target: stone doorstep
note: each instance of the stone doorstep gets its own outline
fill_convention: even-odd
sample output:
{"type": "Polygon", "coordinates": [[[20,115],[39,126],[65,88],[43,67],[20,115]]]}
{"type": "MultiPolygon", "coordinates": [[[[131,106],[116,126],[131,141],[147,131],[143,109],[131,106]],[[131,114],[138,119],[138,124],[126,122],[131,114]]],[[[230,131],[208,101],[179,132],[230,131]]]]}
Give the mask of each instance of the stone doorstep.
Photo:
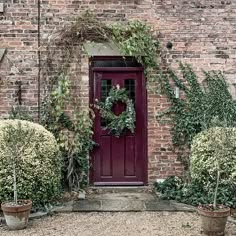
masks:
{"type": "Polygon", "coordinates": [[[195,212],[197,208],[183,204],[177,203],[173,201],[155,200],[129,200],[125,199],[121,200],[113,199],[87,199],[82,201],[74,201],[70,207],[67,206],[54,209],[55,212],[67,212],[72,209],[73,212],[126,212],[157,211],[165,211],[174,212],[178,211],[187,212],[195,212]]]}
{"type": "Polygon", "coordinates": [[[153,189],[149,186],[118,186],[114,187],[110,186],[103,186],[99,187],[95,186],[90,186],[92,187],[89,187],[85,190],[89,193],[99,193],[97,194],[104,193],[102,194],[111,193],[138,193],[149,192],[153,189]]]}

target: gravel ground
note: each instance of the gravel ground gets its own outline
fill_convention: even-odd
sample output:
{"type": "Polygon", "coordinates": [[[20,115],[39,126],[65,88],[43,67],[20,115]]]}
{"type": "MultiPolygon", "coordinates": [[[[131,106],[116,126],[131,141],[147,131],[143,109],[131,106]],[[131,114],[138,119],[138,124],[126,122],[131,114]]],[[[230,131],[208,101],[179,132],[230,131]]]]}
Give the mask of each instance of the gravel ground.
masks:
{"type": "MultiPolygon", "coordinates": [[[[33,235],[42,236],[52,235],[59,236],[61,235],[66,236],[139,236],[191,236],[196,236],[201,235],[200,220],[196,213],[182,213],[160,212],[140,212],[134,213],[130,212],[128,213],[81,213],[59,214],[52,217],[47,217],[29,222],[29,225],[27,229],[20,231],[8,231],[7,226],[0,227],[0,235],[3,236],[35,236],[33,235]]],[[[227,231],[226,235],[236,235],[236,225],[227,223],[227,231]]]]}

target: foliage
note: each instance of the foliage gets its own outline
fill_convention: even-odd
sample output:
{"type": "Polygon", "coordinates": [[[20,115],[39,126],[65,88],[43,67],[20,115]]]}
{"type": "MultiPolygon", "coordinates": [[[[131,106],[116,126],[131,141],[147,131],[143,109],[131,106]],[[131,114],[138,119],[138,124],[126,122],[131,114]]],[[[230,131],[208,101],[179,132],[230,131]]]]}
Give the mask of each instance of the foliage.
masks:
{"type": "Polygon", "coordinates": [[[13,200],[13,191],[17,189],[18,197],[22,199],[32,199],[34,206],[41,206],[46,204],[53,198],[58,195],[61,175],[61,162],[56,141],[52,134],[40,125],[28,121],[12,120],[2,120],[0,123],[0,187],[0,201],[13,200]],[[13,184],[16,183],[16,185],[13,189],[13,184]],[[16,179],[13,178],[13,171],[14,175],[16,179]]]}
{"type": "MultiPolygon", "coordinates": [[[[163,72],[160,77],[161,86],[164,93],[170,102],[170,107],[157,115],[158,120],[166,117],[172,123],[172,141],[174,145],[184,150],[189,149],[194,136],[200,132],[212,126],[212,121],[216,116],[220,123],[227,123],[227,126],[235,126],[236,122],[236,102],[233,98],[228,89],[228,86],[224,78],[220,72],[204,72],[205,77],[201,85],[200,80],[189,65],[180,63],[180,71],[182,75],[181,77],[169,69],[165,73],[163,72]],[[175,89],[177,86],[180,91],[180,98],[176,98],[175,89]]],[[[186,166],[187,170],[189,166],[189,158],[182,156],[182,161],[186,166]]]]}
{"type": "Polygon", "coordinates": [[[215,184],[215,178],[217,171],[220,167],[221,176],[221,180],[224,184],[228,184],[231,182],[236,182],[236,128],[225,128],[215,127],[208,130],[204,131],[199,134],[194,138],[191,150],[192,150],[191,159],[191,175],[192,179],[197,181],[207,187],[212,183],[215,184]]]}
{"type": "Polygon", "coordinates": [[[183,182],[182,179],[176,176],[170,176],[162,182],[157,182],[155,183],[155,187],[156,191],[160,192],[162,195],[161,194],[162,199],[168,200],[172,200],[176,198],[177,197],[176,193],[177,193],[181,190],[183,186],[183,182]]]}
{"type": "Polygon", "coordinates": [[[215,187],[214,202],[213,206],[216,208],[216,204],[218,191],[218,187],[219,183],[223,183],[225,185],[229,185],[236,182],[236,128],[225,128],[215,127],[202,132],[193,138],[193,143],[191,149],[192,152],[191,157],[191,166],[190,170],[191,176],[193,181],[195,181],[204,186],[207,190],[211,184],[215,187]]]}
{"type": "Polygon", "coordinates": [[[33,121],[33,118],[25,109],[24,110],[22,106],[18,105],[19,106],[12,107],[11,111],[9,115],[9,119],[17,119],[22,120],[33,121]]]}
{"type": "Polygon", "coordinates": [[[92,129],[93,123],[90,111],[79,109],[74,104],[75,110],[73,116],[73,118],[69,117],[65,112],[66,105],[71,101],[69,88],[70,84],[67,76],[60,74],[57,81],[58,83],[54,88],[47,99],[44,100],[44,106],[42,110],[41,121],[42,124],[55,135],[64,159],[64,167],[63,171],[64,175],[64,183],[71,190],[77,190],[87,184],[87,176],[89,165],[88,155],[93,146],[92,136],[93,134],[92,129]]]}
{"type": "Polygon", "coordinates": [[[12,172],[13,170],[12,176],[13,182],[14,202],[16,206],[18,204],[17,189],[17,174],[16,169],[17,165],[20,160],[20,159],[24,158],[23,156],[26,150],[29,150],[29,146],[31,145],[31,137],[34,136],[34,130],[29,127],[28,125],[23,129],[20,121],[19,120],[16,127],[12,124],[8,124],[2,129],[3,133],[3,137],[2,138],[4,142],[0,144],[2,149],[3,149],[5,156],[9,162],[8,165],[12,167],[12,172]]]}
{"type": "Polygon", "coordinates": [[[70,95],[69,87],[69,83],[68,79],[64,74],[60,74],[57,79],[57,84],[55,84],[53,89],[49,95],[44,100],[42,105],[41,116],[40,116],[42,124],[57,137],[59,134],[60,130],[62,130],[65,122],[67,124],[67,128],[71,128],[72,124],[71,125],[70,119],[65,113],[64,111],[66,102],[70,101],[69,100],[69,93],[70,95]]]}
{"type": "MultiPolygon", "coordinates": [[[[152,34],[150,27],[140,21],[127,22],[122,25],[107,25],[91,14],[87,12],[73,20],[71,25],[67,25],[62,29],[49,36],[46,48],[46,59],[42,69],[42,77],[45,83],[47,94],[43,100],[41,112],[41,123],[48,129],[54,133],[58,141],[65,160],[65,165],[64,169],[68,183],[70,189],[77,189],[86,183],[87,179],[87,171],[89,167],[88,156],[89,152],[94,144],[92,140],[93,116],[89,111],[84,111],[83,105],[78,97],[76,103],[71,95],[69,82],[70,67],[74,60],[76,60],[76,64],[81,66],[81,55],[84,55],[83,46],[84,42],[108,42],[113,41],[126,56],[133,56],[145,66],[146,75],[151,73],[152,67],[157,66],[156,57],[156,53],[158,49],[158,42],[152,34]],[[65,111],[67,106],[72,104],[76,113],[69,117],[65,111]]],[[[121,127],[125,125],[132,131],[134,129],[132,121],[127,124],[123,123],[125,116],[121,115],[122,121],[121,127]]],[[[134,120],[134,110],[130,101],[129,110],[130,117],[134,120]]]]}
{"type": "MultiPolygon", "coordinates": [[[[162,182],[155,183],[155,189],[158,193],[161,199],[166,200],[173,200],[190,205],[197,206],[200,204],[209,204],[213,202],[214,186],[211,186],[207,189],[201,184],[195,181],[190,182],[192,183],[187,183],[180,178],[175,176],[171,176],[162,182]]],[[[236,207],[236,196],[235,187],[231,184],[227,185],[220,183],[218,191],[218,203],[223,204],[230,207],[236,207]]]]}
{"type": "Polygon", "coordinates": [[[131,99],[128,98],[127,92],[125,88],[120,89],[119,87],[117,88],[113,87],[110,91],[108,96],[104,102],[101,101],[97,104],[100,111],[101,117],[105,119],[107,122],[105,129],[109,129],[109,133],[113,134],[117,137],[119,137],[126,129],[130,130],[133,134],[135,128],[135,124],[136,116],[135,112],[134,105],[131,99]],[[113,105],[119,102],[121,102],[126,104],[126,110],[121,113],[122,114],[117,115],[112,111],[113,105]]]}
{"type": "Polygon", "coordinates": [[[53,67],[55,61],[58,60],[58,55],[61,55],[60,66],[57,70],[57,72],[62,73],[69,68],[71,60],[74,56],[79,59],[83,49],[83,44],[86,42],[95,42],[99,43],[104,42],[112,42],[116,44],[121,52],[125,56],[132,56],[136,58],[138,62],[143,63],[147,77],[151,76],[151,72],[159,66],[156,57],[159,47],[159,42],[154,36],[149,26],[140,21],[122,22],[122,24],[106,24],[92,14],[87,11],[87,12],[76,18],[70,26],[67,25],[62,29],[54,33],[50,38],[49,44],[47,46],[47,59],[45,63],[47,77],[51,77],[51,67],[53,67]],[[77,47],[79,48],[79,52],[74,49],[77,47]],[[50,39],[54,38],[54,40],[50,39]]]}
{"type": "Polygon", "coordinates": [[[236,207],[236,152],[236,129],[234,128],[214,127],[200,133],[193,139],[190,171],[192,179],[190,183],[187,183],[177,177],[172,177],[168,178],[162,183],[156,183],[156,190],[161,193],[161,198],[175,200],[192,205],[207,204],[214,203],[213,206],[216,207],[217,203],[226,205],[232,207],[236,207]]]}
{"type": "Polygon", "coordinates": [[[142,63],[145,68],[146,76],[149,78],[153,69],[157,69],[158,65],[157,58],[157,52],[159,48],[159,41],[155,39],[151,31],[151,28],[144,23],[139,21],[132,21],[125,24],[115,24],[111,26],[112,32],[112,38],[118,45],[122,54],[128,56],[132,56],[136,58],[138,62],[142,63]]]}

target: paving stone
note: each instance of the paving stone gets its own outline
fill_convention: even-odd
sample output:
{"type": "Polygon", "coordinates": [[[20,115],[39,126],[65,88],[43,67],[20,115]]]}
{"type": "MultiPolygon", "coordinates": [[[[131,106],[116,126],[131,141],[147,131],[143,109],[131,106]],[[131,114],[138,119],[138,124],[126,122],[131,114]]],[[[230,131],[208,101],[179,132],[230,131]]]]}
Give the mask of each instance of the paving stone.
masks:
{"type": "Polygon", "coordinates": [[[58,207],[54,207],[52,211],[52,212],[59,213],[65,213],[72,212],[73,211],[73,207],[71,206],[56,206],[58,207]]]}
{"type": "Polygon", "coordinates": [[[102,200],[102,206],[101,210],[104,211],[143,211],[145,210],[144,203],[143,201],[137,200],[109,200],[105,199],[107,200],[102,200]]]}
{"type": "Polygon", "coordinates": [[[120,187],[110,187],[106,186],[108,187],[90,187],[86,190],[89,192],[100,193],[143,193],[151,191],[151,188],[149,186],[145,186],[125,187],[126,186],[120,187]]]}
{"type": "Polygon", "coordinates": [[[153,201],[149,201],[145,202],[145,209],[148,211],[175,211],[175,207],[169,202],[171,201],[161,200],[151,200],[153,201]]]}
{"type": "Polygon", "coordinates": [[[36,219],[44,217],[48,215],[48,212],[45,212],[40,211],[30,214],[29,219],[36,219]]]}
{"type": "Polygon", "coordinates": [[[191,206],[173,201],[163,200],[158,199],[156,195],[150,192],[124,192],[122,188],[122,192],[114,192],[112,188],[111,188],[109,193],[107,188],[105,192],[94,192],[86,195],[86,199],[73,201],[67,203],[63,206],[58,207],[54,208],[53,212],[69,212],[73,211],[84,212],[91,212],[95,211],[104,212],[112,211],[116,212],[121,211],[121,212],[136,211],[181,211],[194,212],[195,208],[191,206]]]}
{"type": "Polygon", "coordinates": [[[145,200],[143,201],[150,200],[154,200],[156,199],[155,195],[148,193],[126,193],[122,192],[120,193],[106,193],[92,194],[88,197],[89,199],[108,200],[135,200],[145,200]]]}
{"type": "Polygon", "coordinates": [[[99,200],[92,200],[88,199],[90,200],[84,199],[86,200],[75,201],[73,205],[72,210],[76,212],[77,211],[86,211],[90,212],[95,211],[101,211],[101,201],[99,200]]]}
{"type": "Polygon", "coordinates": [[[172,204],[176,211],[191,212],[195,212],[196,210],[197,209],[193,206],[181,203],[176,202],[174,201],[170,201],[171,205],[172,204]]]}
{"type": "Polygon", "coordinates": [[[72,212],[73,210],[73,205],[74,201],[69,201],[71,202],[68,202],[61,206],[55,206],[51,211],[55,213],[60,213],[58,212],[63,213],[72,212]]]}

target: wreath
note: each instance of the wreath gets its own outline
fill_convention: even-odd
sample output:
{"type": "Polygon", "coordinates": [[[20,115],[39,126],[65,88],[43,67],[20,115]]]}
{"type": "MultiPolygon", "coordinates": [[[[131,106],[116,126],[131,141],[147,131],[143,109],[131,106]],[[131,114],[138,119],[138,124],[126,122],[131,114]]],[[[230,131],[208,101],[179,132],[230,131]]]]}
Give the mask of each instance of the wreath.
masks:
{"type": "Polygon", "coordinates": [[[99,102],[98,104],[98,108],[100,112],[101,117],[105,119],[107,123],[105,128],[103,129],[109,129],[109,133],[114,135],[117,137],[121,136],[124,132],[127,129],[134,133],[135,127],[136,115],[134,106],[133,102],[128,96],[127,92],[125,88],[120,89],[119,85],[116,87],[112,87],[110,91],[108,96],[104,102],[99,102]],[[126,104],[126,109],[121,114],[117,115],[112,111],[113,105],[119,102],[121,102],[126,104]]]}

